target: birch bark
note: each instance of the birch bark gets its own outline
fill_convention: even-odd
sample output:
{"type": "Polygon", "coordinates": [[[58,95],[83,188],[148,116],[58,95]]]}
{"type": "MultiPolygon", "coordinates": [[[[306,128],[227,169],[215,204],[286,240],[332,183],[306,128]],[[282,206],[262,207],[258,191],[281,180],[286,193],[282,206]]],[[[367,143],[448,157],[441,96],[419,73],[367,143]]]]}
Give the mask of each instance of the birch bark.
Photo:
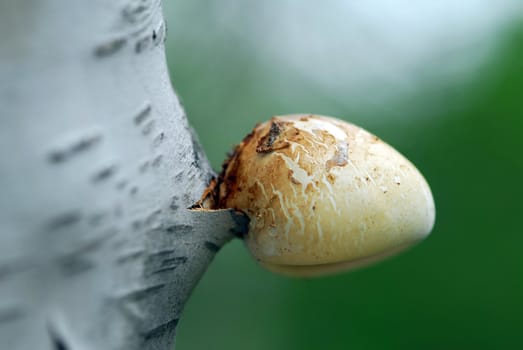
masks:
{"type": "Polygon", "coordinates": [[[1,0],[0,5],[0,160],[0,344],[6,349],[171,349],[182,309],[193,288],[216,252],[241,228],[241,221],[231,211],[197,212],[186,209],[198,199],[213,173],[188,123],[182,107],[171,86],[165,61],[164,42],[166,31],[160,0],[118,0],[71,1],[1,0]]]}

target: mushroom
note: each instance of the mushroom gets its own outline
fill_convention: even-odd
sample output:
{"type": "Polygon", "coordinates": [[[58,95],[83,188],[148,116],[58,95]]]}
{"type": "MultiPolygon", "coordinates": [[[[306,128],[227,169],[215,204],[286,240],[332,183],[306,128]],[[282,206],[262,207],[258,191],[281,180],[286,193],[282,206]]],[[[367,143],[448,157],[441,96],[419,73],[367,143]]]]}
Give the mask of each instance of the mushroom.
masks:
{"type": "Polygon", "coordinates": [[[243,238],[252,256],[264,267],[274,272],[294,276],[314,276],[328,274],[364,266],[395,254],[420,241],[430,233],[435,219],[435,206],[429,186],[415,166],[393,148],[372,134],[357,126],[331,117],[312,115],[290,115],[274,117],[269,121],[258,125],[237,147],[224,166],[221,174],[209,192],[213,194],[210,204],[215,208],[232,208],[244,212],[250,219],[248,232],[243,238]]]}

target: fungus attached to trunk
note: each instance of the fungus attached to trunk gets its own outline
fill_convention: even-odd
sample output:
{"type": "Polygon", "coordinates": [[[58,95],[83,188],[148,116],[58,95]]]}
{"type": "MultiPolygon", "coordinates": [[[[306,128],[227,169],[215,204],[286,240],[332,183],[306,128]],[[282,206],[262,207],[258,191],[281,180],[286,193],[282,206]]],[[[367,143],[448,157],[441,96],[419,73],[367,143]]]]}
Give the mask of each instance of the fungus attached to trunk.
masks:
{"type": "Polygon", "coordinates": [[[249,231],[243,238],[252,255],[269,270],[287,275],[310,276],[332,273],[365,265],[397,253],[418,242],[430,233],[435,220],[435,207],[429,186],[415,166],[393,148],[362,128],[334,118],[311,115],[279,116],[257,126],[237,147],[226,163],[212,191],[212,207],[241,209],[250,219],[249,231]]]}

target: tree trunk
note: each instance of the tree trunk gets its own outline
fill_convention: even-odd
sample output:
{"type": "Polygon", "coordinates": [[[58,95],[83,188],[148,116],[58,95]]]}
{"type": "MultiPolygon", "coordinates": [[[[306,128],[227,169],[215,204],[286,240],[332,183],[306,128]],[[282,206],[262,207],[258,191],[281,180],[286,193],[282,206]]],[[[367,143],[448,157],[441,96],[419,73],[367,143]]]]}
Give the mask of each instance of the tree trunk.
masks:
{"type": "Polygon", "coordinates": [[[165,61],[164,42],[166,31],[159,0],[96,0],[92,1],[30,0],[0,1],[0,96],[1,114],[0,147],[0,344],[6,349],[172,349],[176,327],[183,307],[193,288],[216,252],[243,223],[229,210],[210,212],[187,210],[199,198],[213,173],[188,124],[182,107],[171,87],[165,61]]]}

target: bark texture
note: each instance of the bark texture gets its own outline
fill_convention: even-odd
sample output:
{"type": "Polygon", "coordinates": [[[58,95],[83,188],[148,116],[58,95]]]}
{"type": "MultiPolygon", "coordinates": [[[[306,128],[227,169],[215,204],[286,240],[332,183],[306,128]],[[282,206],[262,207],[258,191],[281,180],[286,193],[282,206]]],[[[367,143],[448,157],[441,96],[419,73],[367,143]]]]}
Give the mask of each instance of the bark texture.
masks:
{"type": "Polygon", "coordinates": [[[92,1],[30,0],[0,0],[0,187],[0,345],[6,349],[172,349],[176,326],[187,298],[214,255],[243,225],[241,218],[228,210],[212,212],[191,211],[186,209],[198,199],[213,173],[188,124],[182,107],[171,87],[165,61],[164,42],[166,31],[159,0],[96,0],[92,1]]]}

